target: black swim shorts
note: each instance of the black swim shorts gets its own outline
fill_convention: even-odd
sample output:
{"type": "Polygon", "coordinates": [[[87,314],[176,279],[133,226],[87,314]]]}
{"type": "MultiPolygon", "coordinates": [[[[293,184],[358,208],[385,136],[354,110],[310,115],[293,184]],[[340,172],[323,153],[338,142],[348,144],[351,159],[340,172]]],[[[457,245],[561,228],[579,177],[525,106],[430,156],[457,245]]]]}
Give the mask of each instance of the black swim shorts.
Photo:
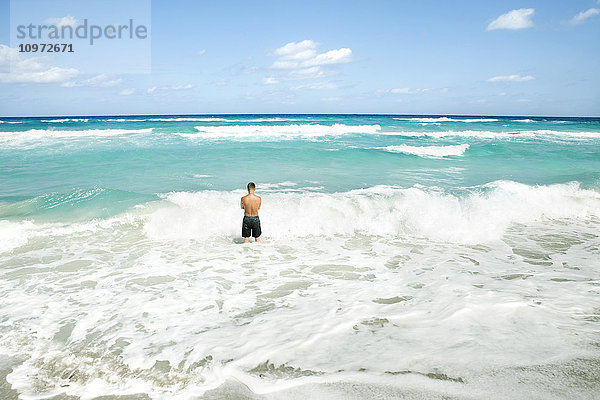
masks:
{"type": "Polygon", "coordinates": [[[243,220],[242,229],[242,237],[246,238],[251,236],[255,238],[260,237],[261,231],[260,220],[258,216],[244,216],[243,220]]]}

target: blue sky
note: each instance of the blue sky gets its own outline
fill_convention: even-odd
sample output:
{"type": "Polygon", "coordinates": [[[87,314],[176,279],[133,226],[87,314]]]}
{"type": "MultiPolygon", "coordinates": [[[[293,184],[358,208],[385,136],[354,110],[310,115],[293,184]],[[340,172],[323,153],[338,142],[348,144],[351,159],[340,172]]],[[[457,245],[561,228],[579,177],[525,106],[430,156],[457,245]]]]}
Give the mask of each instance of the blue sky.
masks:
{"type": "MultiPolygon", "coordinates": [[[[600,116],[600,0],[542,1],[299,1],[151,1],[151,51],[144,50],[151,67],[151,73],[134,73],[123,61],[128,58],[108,43],[84,49],[111,63],[68,64],[75,58],[18,54],[11,44],[10,1],[0,0],[0,115],[184,114],[189,113],[357,113],[600,116]],[[19,68],[3,68],[11,59],[19,68]]],[[[100,20],[126,16],[118,7],[103,7],[94,15],[100,20]]],[[[81,23],[81,10],[61,15],[47,14],[48,21],[67,17],[81,23]]]]}

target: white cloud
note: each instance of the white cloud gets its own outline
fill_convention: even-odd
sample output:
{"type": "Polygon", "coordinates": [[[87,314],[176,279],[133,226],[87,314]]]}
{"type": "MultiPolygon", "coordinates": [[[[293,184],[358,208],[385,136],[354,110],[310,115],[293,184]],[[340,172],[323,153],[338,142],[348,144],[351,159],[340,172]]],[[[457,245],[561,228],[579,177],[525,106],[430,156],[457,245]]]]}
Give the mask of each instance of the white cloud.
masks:
{"type": "Polygon", "coordinates": [[[513,75],[502,76],[498,76],[492,77],[488,79],[488,82],[521,82],[533,80],[536,78],[530,75],[522,76],[517,74],[513,74],[513,75]]]}
{"type": "Polygon", "coordinates": [[[77,21],[73,16],[69,15],[66,16],[61,18],[51,18],[44,20],[44,23],[54,25],[60,28],[60,27],[67,26],[75,27],[77,25],[77,21]]]}
{"type": "Polygon", "coordinates": [[[523,8],[519,9],[513,10],[500,16],[493,21],[489,24],[486,30],[504,29],[517,30],[526,28],[530,27],[534,25],[531,19],[535,11],[533,8],[523,8]]]}
{"type": "Polygon", "coordinates": [[[410,88],[404,87],[406,88],[394,88],[389,90],[388,92],[394,94],[409,94],[409,95],[429,93],[444,93],[448,92],[448,88],[443,88],[439,89],[433,88],[410,88]]]}
{"type": "Polygon", "coordinates": [[[343,48],[330,50],[319,54],[317,51],[318,43],[312,40],[304,40],[299,42],[290,42],[279,48],[272,53],[279,57],[274,61],[270,67],[273,70],[281,71],[274,76],[264,78],[262,83],[275,83],[287,80],[310,79],[318,78],[326,75],[334,66],[352,61],[352,52],[350,48],[343,48]]]}
{"type": "Polygon", "coordinates": [[[0,83],[58,83],[66,81],[73,78],[79,74],[79,70],[72,68],[64,68],[48,65],[47,60],[41,57],[22,59],[17,49],[11,48],[5,45],[0,45],[0,83]]]}
{"type": "Polygon", "coordinates": [[[600,9],[596,8],[591,8],[587,10],[579,13],[572,18],[569,22],[572,24],[579,24],[583,23],[588,19],[596,15],[600,14],[600,9]]]}
{"type": "Polygon", "coordinates": [[[154,86],[148,89],[147,88],[147,93],[151,94],[154,93],[162,92],[175,91],[191,89],[194,86],[191,84],[186,84],[186,85],[164,86],[154,86]]]}
{"type": "Polygon", "coordinates": [[[66,87],[80,87],[84,86],[89,87],[113,87],[121,84],[124,80],[120,78],[117,78],[113,75],[104,73],[88,79],[81,81],[76,82],[72,81],[62,83],[61,86],[66,87]]]}
{"type": "Polygon", "coordinates": [[[301,66],[313,66],[326,65],[333,64],[346,63],[351,61],[351,49],[347,48],[341,48],[336,50],[331,50],[325,53],[320,54],[313,58],[307,60],[303,62],[301,66]]]}
{"type": "Polygon", "coordinates": [[[276,84],[280,82],[274,77],[264,77],[262,81],[263,84],[276,84]]]}
{"type": "Polygon", "coordinates": [[[136,89],[134,88],[128,88],[121,90],[119,93],[119,95],[126,96],[131,95],[136,92],[136,89]]]}
{"type": "Polygon", "coordinates": [[[296,59],[294,60],[311,58],[316,55],[316,48],[318,45],[317,43],[311,40],[304,40],[300,42],[291,42],[286,44],[280,48],[276,49],[274,53],[284,59],[296,59]]]}
{"type": "Polygon", "coordinates": [[[311,40],[305,40],[301,42],[291,42],[275,50],[275,54],[281,56],[270,67],[274,69],[293,69],[335,64],[346,63],[352,61],[351,57],[352,53],[351,49],[347,48],[343,48],[331,50],[324,53],[318,54],[315,49],[318,44],[311,40]]]}
{"type": "Polygon", "coordinates": [[[203,55],[207,52],[206,51],[205,49],[202,49],[196,52],[198,53],[195,54],[199,55],[203,55]]]}

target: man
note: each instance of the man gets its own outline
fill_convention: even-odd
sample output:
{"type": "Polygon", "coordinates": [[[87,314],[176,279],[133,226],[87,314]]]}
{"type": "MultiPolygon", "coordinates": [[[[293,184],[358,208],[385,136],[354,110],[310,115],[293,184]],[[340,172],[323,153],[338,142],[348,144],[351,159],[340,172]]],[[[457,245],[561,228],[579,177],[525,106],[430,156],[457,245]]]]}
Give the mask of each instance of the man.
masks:
{"type": "Polygon", "coordinates": [[[247,184],[248,195],[241,198],[241,208],[244,209],[244,215],[242,227],[242,235],[244,239],[244,243],[248,243],[250,235],[254,237],[256,242],[260,242],[261,229],[258,211],[261,205],[261,198],[254,194],[255,190],[255,184],[251,182],[247,184]]]}

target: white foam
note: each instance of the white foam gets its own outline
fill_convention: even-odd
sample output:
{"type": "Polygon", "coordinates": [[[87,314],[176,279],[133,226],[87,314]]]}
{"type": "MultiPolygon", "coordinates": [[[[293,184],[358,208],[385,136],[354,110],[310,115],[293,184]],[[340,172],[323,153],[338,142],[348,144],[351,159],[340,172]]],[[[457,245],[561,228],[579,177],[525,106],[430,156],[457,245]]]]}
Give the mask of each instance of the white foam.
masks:
{"type": "Polygon", "coordinates": [[[35,227],[33,223],[27,221],[23,222],[12,222],[4,220],[0,220],[0,253],[8,252],[26,244],[35,227]]]}
{"type": "Polygon", "coordinates": [[[415,155],[428,158],[441,158],[451,156],[462,156],[469,147],[469,144],[441,146],[411,146],[403,144],[403,145],[380,147],[375,148],[381,150],[393,153],[401,153],[415,155]]]}
{"type": "Polygon", "coordinates": [[[341,135],[351,133],[360,133],[375,134],[381,129],[381,125],[354,125],[336,124],[330,125],[308,124],[293,124],[291,125],[270,125],[266,126],[258,125],[240,125],[209,127],[207,126],[195,126],[198,133],[194,134],[186,133],[175,133],[178,135],[191,138],[209,138],[213,139],[224,138],[242,138],[265,137],[281,138],[290,137],[315,137],[333,135],[341,135]]]}
{"type": "Polygon", "coordinates": [[[461,119],[445,117],[438,117],[434,118],[428,117],[416,117],[412,118],[394,118],[392,119],[407,121],[425,123],[455,122],[475,123],[486,122],[496,122],[500,120],[491,118],[469,118],[461,119]]]}
{"type": "Polygon", "coordinates": [[[435,138],[454,137],[469,137],[490,139],[499,138],[507,138],[523,136],[524,137],[531,137],[536,136],[532,133],[524,133],[515,131],[509,132],[496,132],[492,131],[470,130],[460,131],[448,130],[446,131],[383,131],[378,133],[382,135],[392,135],[411,137],[431,137],[435,138]]]}
{"type": "MultiPolygon", "coordinates": [[[[477,243],[500,239],[508,227],[515,223],[525,224],[545,218],[587,218],[591,216],[600,216],[600,193],[590,190],[583,190],[576,184],[541,186],[530,186],[508,181],[498,181],[471,192],[465,198],[435,190],[415,187],[407,189],[385,186],[381,186],[344,193],[331,194],[306,192],[264,193],[261,217],[265,234],[274,238],[316,235],[352,235],[358,232],[368,235],[417,235],[436,240],[464,243],[477,243]]],[[[238,202],[241,192],[204,191],[196,193],[180,192],[168,194],[165,198],[176,207],[161,207],[151,214],[143,229],[147,235],[156,240],[170,240],[204,238],[221,235],[237,236],[239,228],[238,202]]]]}
{"type": "Polygon", "coordinates": [[[55,123],[74,122],[88,122],[88,119],[79,119],[75,118],[73,119],[69,118],[65,118],[63,119],[59,119],[45,120],[41,120],[41,122],[50,123],[55,123]]]}
{"type": "Polygon", "coordinates": [[[431,137],[435,138],[452,137],[468,137],[490,139],[524,138],[545,137],[551,136],[571,138],[600,138],[600,131],[566,131],[544,130],[525,130],[503,131],[499,132],[478,130],[466,130],[462,131],[448,130],[446,131],[382,131],[377,133],[381,135],[392,135],[412,137],[431,137]]]}
{"type": "Polygon", "coordinates": [[[167,122],[209,122],[224,121],[228,121],[228,119],[222,118],[214,118],[208,117],[204,118],[194,117],[175,117],[171,118],[151,118],[147,119],[148,121],[167,122]]]}
{"type": "Polygon", "coordinates": [[[148,121],[155,122],[233,122],[278,122],[293,121],[306,120],[311,118],[303,118],[299,117],[289,118],[276,117],[268,118],[234,118],[212,117],[162,117],[160,118],[148,118],[142,119],[120,118],[115,118],[103,119],[103,121],[114,122],[144,122],[148,121]]]}
{"type": "Polygon", "coordinates": [[[498,119],[488,118],[470,118],[468,119],[457,119],[457,121],[471,123],[471,122],[475,123],[480,122],[496,122],[500,121],[498,119]]]}
{"type": "Polygon", "coordinates": [[[289,121],[302,120],[302,118],[283,118],[279,117],[267,118],[233,118],[211,117],[175,117],[171,118],[150,118],[146,121],[171,122],[278,122],[289,121]]]}
{"type": "Polygon", "coordinates": [[[33,129],[25,131],[20,131],[0,132],[0,142],[22,141],[35,140],[47,138],[69,138],[102,137],[106,137],[133,134],[145,134],[153,132],[151,127],[146,129],[102,129],[80,130],[47,130],[33,129]]]}
{"type": "Polygon", "coordinates": [[[146,119],[132,119],[126,118],[128,119],[123,118],[119,118],[115,119],[111,118],[109,119],[105,119],[102,121],[115,122],[144,122],[148,120],[146,119]]]}
{"type": "Polygon", "coordinates": [[[308,120],[312,118],[304,118],[300,117],[288,118],[274,117],[272,118],[261,118],[239,119],[227,119],[228,121],[233,122],[276,122],[295,121],[308,120]]]}
{"type": "Polygon", "coordinates": [[[532,131],[526,131],[522,133],[527,134],[532,134],[539,137],[548,136],[570,137],[575,138],[600,138],[600,131],[567,131],[545,130],[534,130],[532,131]]]}
{"type": "MultiPolygon", "coordinates": [[[[253,393],[275,398],[348,398],[349,391],[337,390],[334,382],[347,381],[347,387],[379,382],[390,392],[367,388],[351,398],[373,397],[408,398],[515,398],[554,398],[557,393],[569,398],[594,398],[595,391],[578,371],[596,367],[597,260],[600,193],[571,184],[535,187],[501,180],[457,194],[433,188],[380,186],[339,193],[264,193],[261,214],[264,236],[263,244],[239,245],[241,214],[238,192],[168,193],[162,199],[110,220],[70,224],[24,224],[21,228],[30,233],[27,244],[0,254],[0,286],[2,311],[0,353],[16,360],[6,379],[22,400],[72,395],[86,400],[107,395],[146,395],[154,399],[193,399],[231,379],[241,382],[240,397],[256,397],[253,393]],[[553,365],[588,358],[588,365],[553,365]],[[301,391],[276,392],[296,387],[301,391]]],[[[231,386],[211,395],[215,398],[238,396],[231,386]]],[[[6,234],[17,231],[12,222],[0,225],[6,234]]]]}

